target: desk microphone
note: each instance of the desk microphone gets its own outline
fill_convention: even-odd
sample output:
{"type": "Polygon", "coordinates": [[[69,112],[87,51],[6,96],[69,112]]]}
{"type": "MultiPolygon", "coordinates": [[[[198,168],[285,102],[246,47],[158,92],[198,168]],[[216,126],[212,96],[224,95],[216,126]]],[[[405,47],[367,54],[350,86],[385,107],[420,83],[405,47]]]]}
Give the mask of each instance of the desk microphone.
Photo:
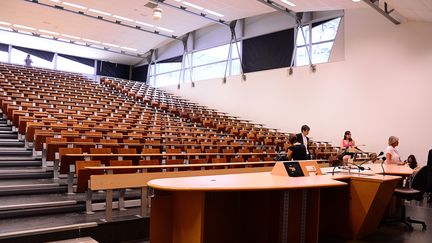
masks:
{"type": "Polygon", "coordinates": [[[334,176],[335,170],[336,168],[340,168],[340,166],[334,166],[332,172],[332,176],[334,176]]]}
{"type": "Polygon", "coordinates": [[[383,165],[386,159],[386,157],[383,157],[383,162],[382,160],[381,166],[383,173],[383,175],[386,175],[385,170],[383,165]]]}

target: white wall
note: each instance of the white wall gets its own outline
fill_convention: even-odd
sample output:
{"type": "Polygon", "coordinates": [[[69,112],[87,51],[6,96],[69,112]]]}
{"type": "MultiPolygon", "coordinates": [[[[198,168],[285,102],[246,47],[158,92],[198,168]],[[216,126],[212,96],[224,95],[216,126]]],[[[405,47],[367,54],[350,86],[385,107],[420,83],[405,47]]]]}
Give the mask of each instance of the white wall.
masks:
{"type": "Polygon", "coordinates": [[[297,132],[304,123],[311,127],[311,136],[316,140],[326,140],[338,145],[345,130],[350,130],[358,144],[367,144],[366,151],[380,152],[387,146],[387,140],[390,135],[400,136],[399,150],[403,160],[411,153],[416,155],[420,163],[426,163],[427,151],[431,148],[432,128],[432,97],[430,96],[432,88],[432,23],[409,22],[398,26],[394,25],[372,9],[367,8],[345,11],[345,61],[317,65],[317,73],[311,73],[308,67],[295,68],[293,76],[288,76],[286,68],[247,74],[247,81],[242,83],[238,77],[230,77],[225,86],[220,79],[197,82],[195,88],[182,86],[181,91],[172,86],[164,89],[202,104],[267,125],[272,128],[279,128],[284,131],[297,132]]]}

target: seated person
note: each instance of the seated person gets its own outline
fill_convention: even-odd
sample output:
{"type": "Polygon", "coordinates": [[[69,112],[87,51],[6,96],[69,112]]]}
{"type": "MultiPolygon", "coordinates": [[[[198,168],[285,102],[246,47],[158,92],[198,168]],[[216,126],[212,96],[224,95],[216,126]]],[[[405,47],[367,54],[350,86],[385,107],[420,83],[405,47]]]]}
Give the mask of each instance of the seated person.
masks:
{"type": "Polygon", "coordinates": [[[341,151],[343,151],[342,154],[342,160],[343,164],[347,164],[350,158],[354,157],[354,153],[349,150],[358,150],[355,146],[355,141],[352,139],[350,131],[346,131],[344,134],[344,137],[341,143],[341,151]]]}
{"type": "Polygon", "coordinates": [[[299,143],[297,139],[297,136],[291,136],[289,139],[291,145],[292,146],[288,147],[287,154],[288,160],[307,160],[309,157],[307,153],[306,148],[303,144],[299,143]]]}
{"type": "Polygon", "coordinates": [[[409,155],[406,161],[405,161],[409,167],[415,171],[418,171],[419,167],[417,161],[416,162],[416,157],[413,155],[409,155]]]}

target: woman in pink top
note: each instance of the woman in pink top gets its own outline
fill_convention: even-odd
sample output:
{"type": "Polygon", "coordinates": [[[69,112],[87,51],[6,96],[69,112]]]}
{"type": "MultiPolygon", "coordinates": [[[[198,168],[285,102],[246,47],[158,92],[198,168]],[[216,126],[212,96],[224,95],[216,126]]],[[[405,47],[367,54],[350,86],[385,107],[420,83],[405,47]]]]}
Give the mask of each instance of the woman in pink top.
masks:
{"type": "Polygon", "coordinates": [[[342,150],[346,150],[350,148],[351,147],[355,147],[355,143],[353,139],[351,137],[351,133],[350,131],[346,131],[344,134],[344,137],[341,143],[341,148],[342,150]]]}

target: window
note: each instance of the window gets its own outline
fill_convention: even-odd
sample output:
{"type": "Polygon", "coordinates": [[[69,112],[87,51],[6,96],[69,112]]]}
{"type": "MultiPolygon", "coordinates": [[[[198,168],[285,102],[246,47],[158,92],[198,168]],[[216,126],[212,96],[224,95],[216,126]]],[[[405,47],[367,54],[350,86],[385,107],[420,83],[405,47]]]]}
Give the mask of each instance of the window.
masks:
{"type": "MultiPolygon", "coordinates": [[[[26,58],[28,54],[28,53],[12,48],[11,53],[11,63],[13,63],[23,65],[25,64],[24,61],[26,58]]],[[[54,63],[37,57],[32,55],[31,57],[32,61],[33,61],[32,66],[46,68],[53,69],[54,67],[54,63]]]]}
{"type": "Polygon", "coordinates": [[[0,51],[0,62],[8,62],[8,58],[9,54],[8,52],[0,51]]]}
{"type": "MultiPolygon", "coordinates": [[[[185,61],[184,78],[180,77],[181,71],[181,63],[177,62],[167,63],[159,63],[151,65],[149,70],[150,78],[150,82],[156,87],[160,87],[185,83],[189,83],[191,81],[190,76],[193,81],[197,81],[216,78],[220,78],[224,77],[226,67],[227,69],[227,75],[239,75],[241,72],[240,58],[235,44],[232,44],[232,48],[231,57],[228,56],[229,50],[229,44],[220,46],[187,54],[187,58],[185,61]],[[192,65],[192,76],[189,68],[192,65]]],[[[241,42],[238,42],[240,54],[242,50],[241,42]]]]}
{"type": "Polygon", "coordinates": [[[312,63],[323,63],[327,62],[330,56],[334,41],[336,37],[341,18],[340,17],[334,19],[308,25],[302,27],[303,31],[303,34],[300,28],[297,35],[296,60],[296,66],[309,65],[308,49],[310,51],[311,59],[312,63]]]}
{"type": "Polygon", "coordinates": [[[77,72],[88,74],[95,74],[95,70],[94,66],[90,66],[77,62],[71,60],[60,56],[57,56],[57,69],[62,71],[77,72]]]}

